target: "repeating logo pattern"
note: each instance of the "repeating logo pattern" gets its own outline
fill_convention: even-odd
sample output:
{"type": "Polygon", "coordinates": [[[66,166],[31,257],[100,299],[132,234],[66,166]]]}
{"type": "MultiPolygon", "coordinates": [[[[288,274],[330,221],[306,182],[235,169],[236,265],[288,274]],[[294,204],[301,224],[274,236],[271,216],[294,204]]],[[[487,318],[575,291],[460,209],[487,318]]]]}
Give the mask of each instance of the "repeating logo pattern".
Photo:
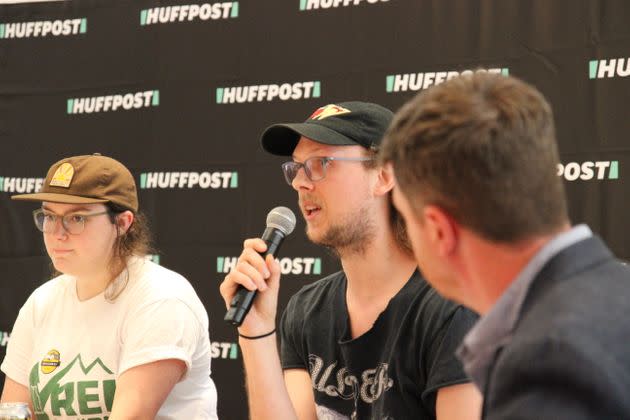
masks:
{"type": "Polygon", "coordinates": [[[182,22],[203,21],[236,18],[239,14],[239,2],[221,2],[219,3],[188,4],[162,7],[158,7],[142,10],[140,14],[140,22],[141,26],[182,22]]]}
{"type": "Polygon", "coordinates": [[[625,77],[630,76],[630,58],[611,58],[613,59],[591,60],[589,63],[589,79],[599,79],[621,77],[625,77]]]}
{"type": "Polygon", "coordinates": [[[489,68],[487,69],[481,68],[474,70],[468,70],[458,71],[454,70],[433,72],[426,72],[399,74],[388,75],[386,78],[386,92],[391,93],[422,90],[441,83],[459,75],[471,74],[474,72],[483,72],[496,73],[505,75],[509,75],[509,68],[489,68]]]}
{"type": "Polygon", "coordinates": [[[238,172],[232,172],[226,171],[220,172],[148,172],[140,174],[140,189],[190,189],[194,188],[207,189],[231,189],[238,188],[238,181],[239,179],[238,172]]]}
{"type": "Polygon", "coordinates": [[[56,20],[34,21],[24,22],[4,23],[0,24],[0,39],[25,38],[50,37],[69,36],[87,33],[87,18],[77,18],[75,19],[56,20]]]}
{"type": "Polygon", "coordinates": [[[92,97],[72,98],[67,100],[67,114],[88,114],[102,112],[137,109],[141,108],[154,107],[159,105],[159,89],[139,92],[92,97]]]}
{"type": "Polygon", "coordinates": [[[248,103],[257,102],[284,101],[317,98],[321,96],[321,81],[307,81],[303,82],[243,86],[221,87],[216,88],[216,104],[248,103]]]}
{"type": "Polygon", "coordinates": [[[566,181],[575,181],[580,180],[584,181],[593,180],[616,180],[620,178],[619,170],[620,166],[618,161],[586,161],[584,162],[571,162],[558,165],[558,176],[562,176],[566,181]]]}

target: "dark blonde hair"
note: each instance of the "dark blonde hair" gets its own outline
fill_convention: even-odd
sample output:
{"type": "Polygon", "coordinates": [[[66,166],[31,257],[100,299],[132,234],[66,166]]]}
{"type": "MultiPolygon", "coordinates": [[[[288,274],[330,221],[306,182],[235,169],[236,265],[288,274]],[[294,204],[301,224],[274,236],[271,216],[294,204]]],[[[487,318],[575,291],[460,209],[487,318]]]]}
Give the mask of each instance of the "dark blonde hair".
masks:
{"type": "Polygon", "coordinates": [[[152,238],[147,219],[142,212],[134,213],[134,221],[128,229],[126,233],[122,234],[121,233],[116,222],[117,215],[129,209],[127,209],[109,202],[107,206],[110,211],[112,223],[116,225],[118,233],[114,246],[114,258],[121,262],[125,262],[130,257],[135,255],[144,257],[153,251],[152,238]]]}
{"type": "MultiPolygon", "coordinates": [[[[400,249],[411,256],[413,252],[410,241],[408,236],[407,229],[404,219],[402,216],[393,204],[392,193],[391,190],[388,194],[388,210],[390,227],[393,233],[396,242],[400,249]]],[[[367,149],[366,156],[375,158],[372,160],[363,162],[363,166],[367,169],[376,169],[382,165],[378,157],[378,151],[375,149],[367,149]]]]}
{"type": "MultiPolygon", "coordinates": [[[[109,266],[113,282],[127,267],[128,259],[133,256],[144,257],[153,251],[152,238],[147,219],[142,212],[134,213],[134,220],[125,233],[121,232],[117,220],[117,216],[128,209],[113,203],[106,204],[110,213],[110,219],[117,229],[117,236],[113,246],[113,254],[109,266]]],[[[123,284],[115,288],[108,296],[107,292],[105,297],[109,300],[115,300],[125,288],[129,279],[127,274],[123,284]]]]}
{"type": "Polygon", "coordinates": [[[392,162],[398,186],[417,213],[424,205],[431,204],[441,207],[459,222],[487,239],[499,242],[513,242],[537,235],[552,233],[569,220],[563,182],[557,175],[558,155],[552,111],[542,94],[531,86],[513,77],[479,72],[471,75],[457,77],[420,93],[398,111],[385,136],[380,162],[392,162]]]}

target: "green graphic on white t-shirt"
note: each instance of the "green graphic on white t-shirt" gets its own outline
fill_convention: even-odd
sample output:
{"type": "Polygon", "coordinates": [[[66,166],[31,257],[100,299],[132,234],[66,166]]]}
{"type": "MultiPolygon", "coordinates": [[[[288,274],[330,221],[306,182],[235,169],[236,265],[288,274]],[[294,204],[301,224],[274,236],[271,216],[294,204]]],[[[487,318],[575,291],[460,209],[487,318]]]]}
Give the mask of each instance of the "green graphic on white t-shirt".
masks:
{"type": "Polygon", "coordinates": [[[40,379],[39,362],[34,365],[29,376],[30,390],[34,411],[37,420],[49,420],[49,416],[45,412],[45,407],[50,399],[50,411],[53,416],[89,416],[95,420],[102,418],[94,415],[107,414],[102,419],[107,419],[112,406],[116,385],[114,379],[102,379],[105,373],[110,375],[114,373],[104,365],[99,357],[86,367],[79,354],[64,368],[51,377],[46,384],[40,390],[40,379]],[[64,377],[70,372],[75,365],[80,368],[86,380],[72,381],[64,381],[64,377]],[[107,412],[103,413],[102,405],[106,407],[107,412]]]}

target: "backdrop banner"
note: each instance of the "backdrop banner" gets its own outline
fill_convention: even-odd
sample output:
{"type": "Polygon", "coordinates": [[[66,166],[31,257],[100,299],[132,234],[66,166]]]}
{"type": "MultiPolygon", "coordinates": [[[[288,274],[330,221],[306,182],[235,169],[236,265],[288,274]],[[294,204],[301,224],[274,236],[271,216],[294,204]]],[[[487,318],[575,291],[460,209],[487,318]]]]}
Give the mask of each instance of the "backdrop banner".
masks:
{"type": "Polygon", "coordinates": [[[539,88],[553,105],[562,161],[557,173],[566,181],[573,223],[588,223],[622,259],[630,259],[630,236],[623,226],[630,209],[626,170],[630,165],[630,119],[626,102],[630,97],[630,2],[620,0],[556,1],[307,0],[235,1],[84,0],[0,5],[0,359],[4,354],[18,310],[35,288],[49,279],[50,268],[40,232],[33,225],[31,213],[37,204],[10,201],[11,194],[37,192],[50,165],[61,157],[98,152],[118,159],[130,168],[138,185],[141,210],[147,215],[156,239],[157,252],[149,258],[188,277],[209,312],[213,377],[218,389],[220,416],[227,419],[247,419],[242,362],[234,328],[223,322],[225,306],[217,287],[235,263],[245,238],[262,234],[268,210],[282,204],[298,213],[298,227],[283,245],[280,255],[283,273],[279,310],[299,288],[339,269],[339,262],[323,249],[308,242],[294,192],[284,181],[279,164],[284,160],[264,153],[258,142],[263,129],[276,122],[304,121],[317,107],[337,101],[358,100],[375,102],[395,110],[418,92],[463,73],[481,71],[518,76],[539,88]]]}

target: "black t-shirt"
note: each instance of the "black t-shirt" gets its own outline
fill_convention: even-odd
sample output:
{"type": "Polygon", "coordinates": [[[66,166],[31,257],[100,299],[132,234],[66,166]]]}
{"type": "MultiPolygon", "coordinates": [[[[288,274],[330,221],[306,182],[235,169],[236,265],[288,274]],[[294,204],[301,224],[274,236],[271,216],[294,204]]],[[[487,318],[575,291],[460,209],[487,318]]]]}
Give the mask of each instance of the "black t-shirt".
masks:
{"type": "Polygon", "coordinates": [[[469,382],[454,353],[464,336],[478,318],[473,313],[439,296],[416,271],[402,289],[390,301],[387,307],[378,317],[371,329],[361,336],[351,340],[345,297],[346,279],[344,272],[336,273],[302,288],[289,302],[281,320],[281,356],[284,369],[297,368],[309,370],[319,419],[370,419],[387,420],[435,418],[435,403],[438,388],[469,382]]]}

